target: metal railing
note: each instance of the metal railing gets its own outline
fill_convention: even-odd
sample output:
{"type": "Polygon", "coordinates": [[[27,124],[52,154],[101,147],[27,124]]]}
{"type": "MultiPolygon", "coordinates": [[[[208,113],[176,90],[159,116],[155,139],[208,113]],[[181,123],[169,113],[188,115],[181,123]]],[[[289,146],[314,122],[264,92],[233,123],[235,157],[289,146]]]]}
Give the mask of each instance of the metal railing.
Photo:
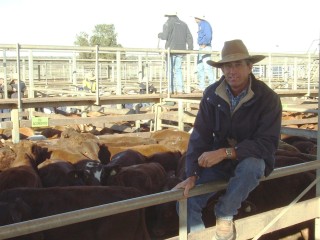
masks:
{"type": "MultiPolygon", "coordinates": [[[[0,69],[0,73],[11,78],[13,74],[18,73],[21,79],[27,82],[29,92],[29,96],[33,97],[34,87],[41,87],[44,92],[50,93],[50,89],[61,89],[65,88],[77,90],[77,87],[81,87],[82,80],[85,78],[86,73],[91,72],[95,73],[97,86],[100,86],[100,94],[110,91],[116,94],[123,94],[128,90],[138,88],[139,83],[146,83],[147,89],[151,84],[155,86],[160,93],[164,93],[168,92],[168,81],[166,69],[170,68],[166,62],[167,56],[173,54],[184,54],[185,56],[182,65],[185,89],[186,94],[198,87],[197,72],[197,59],[198,51],[178,51],[161,49],[121,48],[91,47],[24,45],[14,44],[8,45],[0,44],[0,49],[2,49],[2,56],[0,55],[3,65],[0,69]],[[95,54],[96,59],[79,59],[79,53],[90,52],[95,54]],[[103,59],[98,56],[107,53],[114,57],[111,59],[103,59]]],[[[259,78],[264,81],[273,89],[314,89],[318,87],[317,85],[319,64],[318,55],[309,53],[303,54],[275,53],[268,53],[262,52],[257,54],[267,55],[266,58],[254,66],[253,73],[259,78]]],[[[213,51],[209,52],[213,60],[219,60],[221,52],[213,51]]],[[[214,69],[216,80],[222,75],[222,71],[214,69]]],[[[99,91],[95,94],[99,97],[99,91]]]]}

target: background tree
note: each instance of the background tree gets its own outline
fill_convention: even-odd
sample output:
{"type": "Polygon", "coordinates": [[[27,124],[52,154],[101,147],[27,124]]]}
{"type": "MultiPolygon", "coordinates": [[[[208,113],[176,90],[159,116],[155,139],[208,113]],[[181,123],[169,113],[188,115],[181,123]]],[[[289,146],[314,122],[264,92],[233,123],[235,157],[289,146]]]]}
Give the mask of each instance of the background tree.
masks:
{"type": "MultiPolygon", "coordinates": [[[[117,35],[115,32],[115,28],[113,24],[99,24],[97,25],[96,25],[90,38],[88,34],[84,32],[79,33],[81,34],[76,35],[76,41],[73,43],[77,46],[94,46],[98,45],[101,47],[122,47],[121,45],[117,43],[117,35]]],[[[79,54],[79,58],[90,59],[96,58],[95,57],[95,53],[89,53],[83,52],[79,54]]],[[[112,53],[100,53],[98,58],[115,59],[116,55],[112,53]]]]}

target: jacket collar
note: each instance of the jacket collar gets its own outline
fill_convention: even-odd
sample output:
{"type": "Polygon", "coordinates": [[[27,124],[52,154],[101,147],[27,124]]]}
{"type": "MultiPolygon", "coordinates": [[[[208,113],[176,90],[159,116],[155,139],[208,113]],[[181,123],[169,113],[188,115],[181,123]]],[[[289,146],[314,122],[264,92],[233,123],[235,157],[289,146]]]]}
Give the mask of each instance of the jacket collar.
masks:
{"type": "MultiPolygon", "coordinates": [[[[220,86],[217,86],[215,93],[230,105],[230,100],[228,96],[226,91],[227,83],[225,79],[225,75],[224,77],[223,75],[221,84],[218,85],[220,86]]],[[[252,83],[253,79],[251,73],[249,76],[249,84],[248,91],[246,95],[239,103],[235,109],[234,112],[243,104],[247,102],[254,97],[254,93],[252,89],[252,83]]]]}

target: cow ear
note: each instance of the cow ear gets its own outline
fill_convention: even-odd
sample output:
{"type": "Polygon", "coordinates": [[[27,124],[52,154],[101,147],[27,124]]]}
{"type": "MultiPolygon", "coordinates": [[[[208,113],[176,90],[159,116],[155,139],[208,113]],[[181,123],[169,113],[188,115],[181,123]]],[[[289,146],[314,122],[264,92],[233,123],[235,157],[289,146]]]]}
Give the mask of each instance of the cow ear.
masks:
{"type": "Polygon", "coordinates": [[[117,173],[116,169],[112,169],[111,173],[110,171],[110,176],[113,176],[117,174],[117,173]]]}
{"type": "Polygon", "coordinates": [[[110,171],[110,176],[113,176],[119,173],[121,169],[121,166],[116,164],[116,165],[113,166],[111,172],[110,171]]]}
{"type": "Polygon", "coordinates": [[[107,174],[106,175],[110,176],[114,176],[114,175],[118,174],[121,169],[121,166],[116,164],[117,165],[111,166],[105,165],[103,168],[103,172],[107,174]]]}

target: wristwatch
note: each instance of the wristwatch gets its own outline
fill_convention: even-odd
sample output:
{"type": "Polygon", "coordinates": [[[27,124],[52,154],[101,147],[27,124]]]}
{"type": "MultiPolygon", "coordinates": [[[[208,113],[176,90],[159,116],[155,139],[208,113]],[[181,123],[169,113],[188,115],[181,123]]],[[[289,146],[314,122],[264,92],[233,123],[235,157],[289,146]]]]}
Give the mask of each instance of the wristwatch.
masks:
{"type": "Polygon", "coordinates": [[[232,159],[232,148],[226,148],[225,150],[227,157],[227,159],[232,159]]]}

